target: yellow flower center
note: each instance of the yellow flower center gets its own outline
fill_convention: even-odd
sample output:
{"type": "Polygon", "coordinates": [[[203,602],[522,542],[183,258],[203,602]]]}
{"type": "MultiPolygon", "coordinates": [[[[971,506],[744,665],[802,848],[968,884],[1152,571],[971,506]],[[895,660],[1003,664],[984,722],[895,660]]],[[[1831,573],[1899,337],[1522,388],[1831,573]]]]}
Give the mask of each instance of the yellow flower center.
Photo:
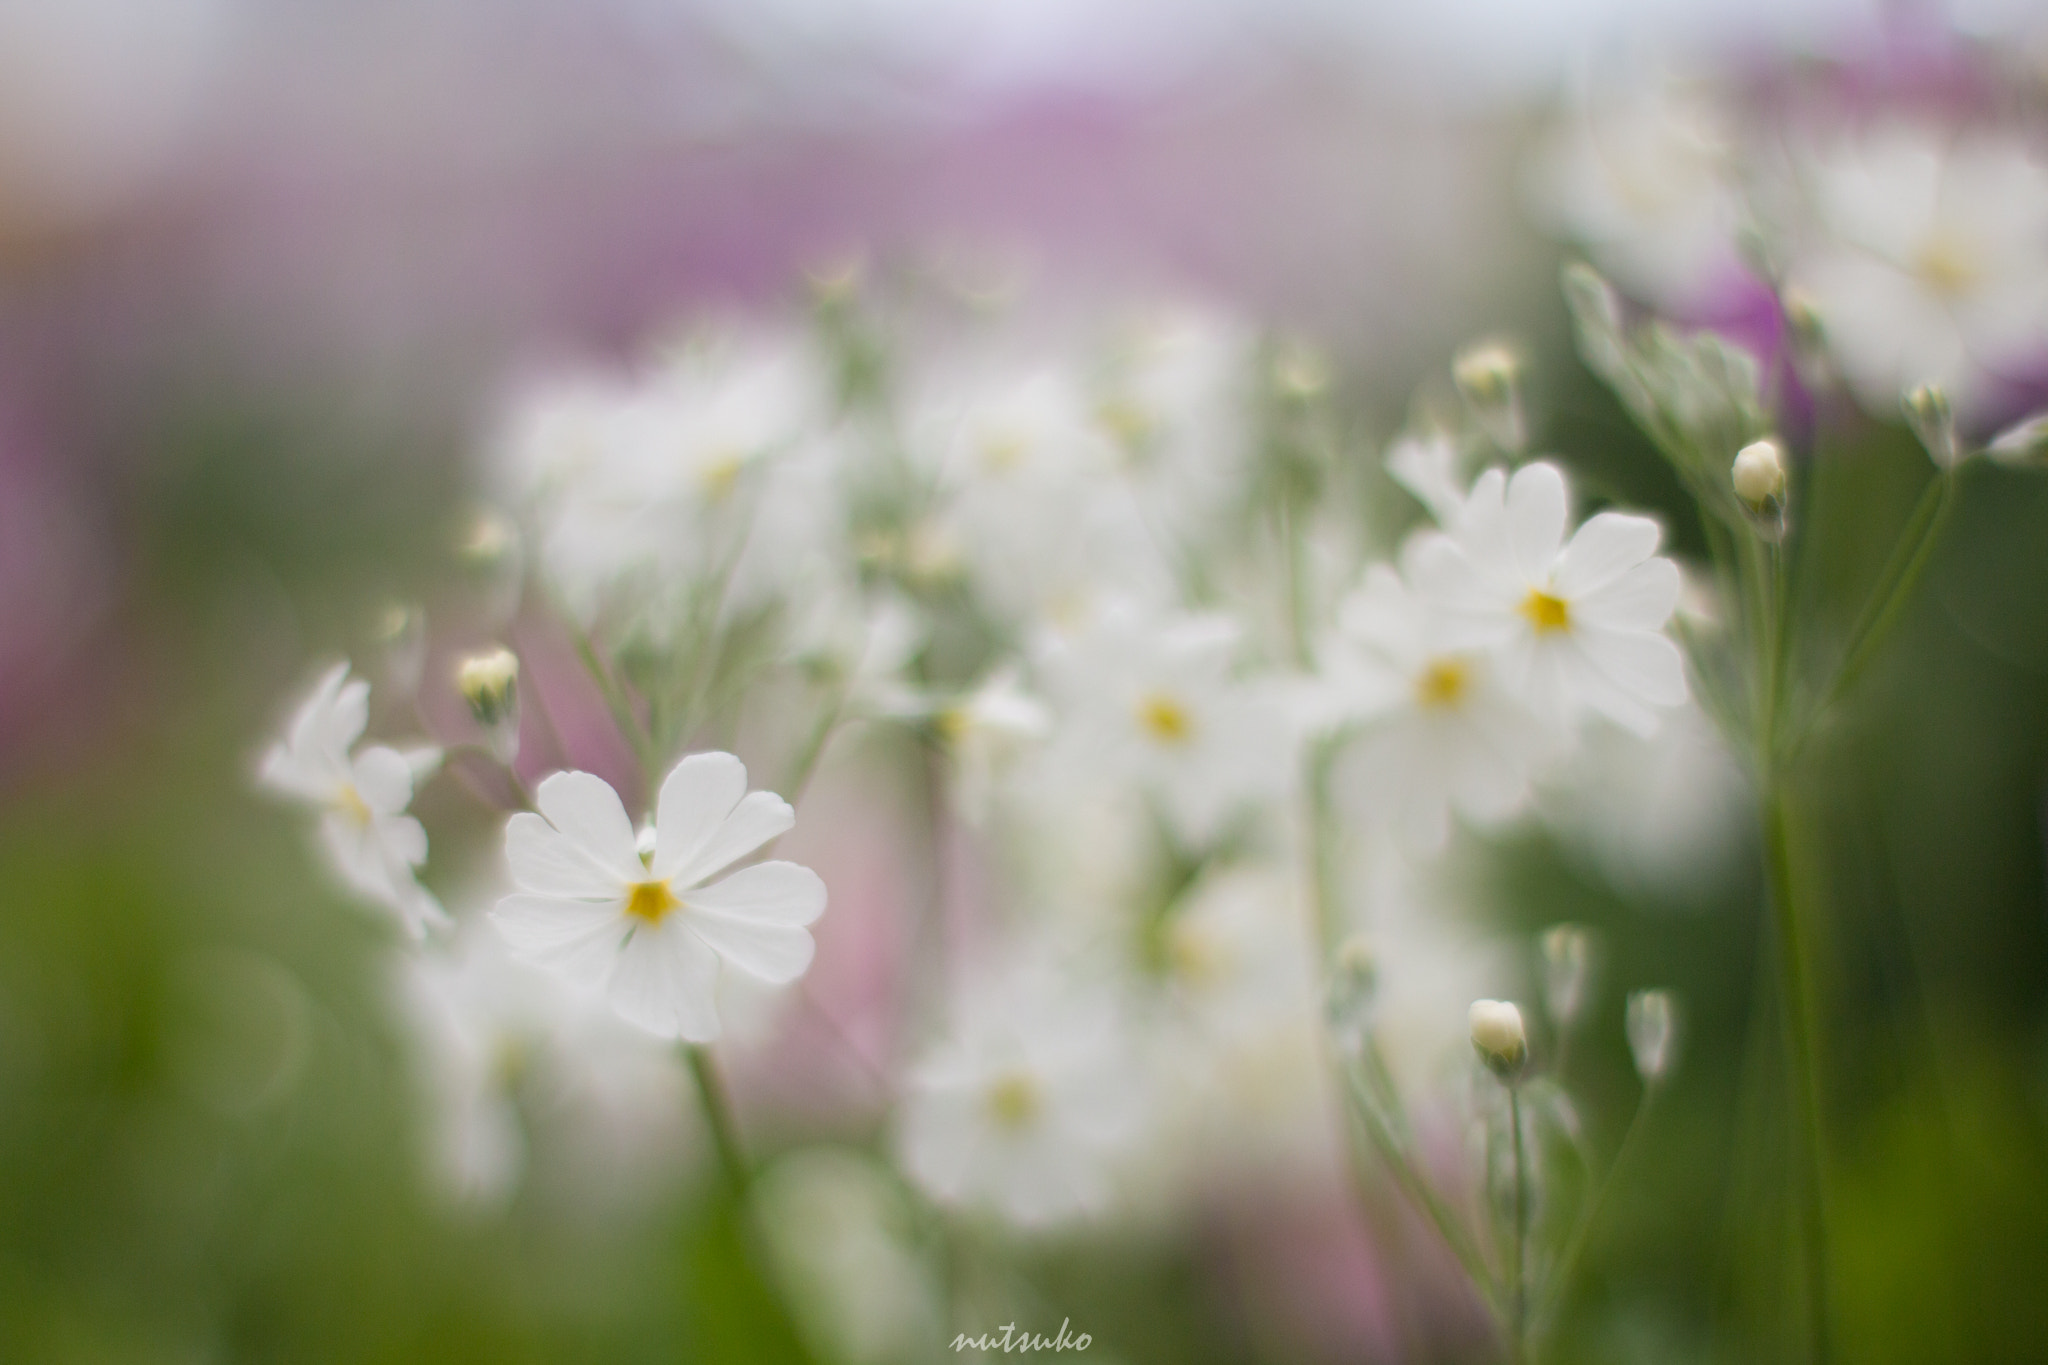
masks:
{"type": "Polygon", "coordinates": [[[982,442],[981,457],[985,471],[992,475],[1002,475],[1014,471],[1023,464],[1029,452],[1028,440],[1015,432],[999,432],[990,435],[982,442]]]}
{"type": "Polygon", "coordinates": [[[1470,668],[1464,661],[1453,658],[1442,658],[1431,661],[1415,681],[1415,693],[1418,703],[1426,708],[1448,709],[1458,706],[1468,693],[1471,683],[1470,668]]]}
{"type": "Polygon", "coordinates": [[[1134,402],[1113,399],[1103,402],[1097,409],[1097,419],[1104,429],[1128,451],[1135,452],[1150,443],[1154,425],[1148,413],[1134,402]]]}
{"type": "Polygon", "coordinates": [[[1172,697],[1164,694],[1154,693],[1144,698],[1138,708],[1138,717],[1141,726],[1148,736],[1161,744],[1174,745],[1186,742],[1192,735],[1193,719],[1185,707],[1172,697]]]}
{"type": "Polygon", "coordinates": [[[658,924],[668,913],[682,904],[681,900],[672,893],[668,881],[649,881],[632,884],[625,908],[626,916],[651,925],[658,924]]]}
{"type": "Polygon", "coordinates": [[[1170,930],[1167,943],[1167,960],[1175,978],[1193,987],[1213,985],[1225,975],[1227,956],[1219,945],[1209,936],[1184,922],[1178,922],[1170,930]]]}
{"type": "Polygon", "coordinates": [[[1567,631],[1571,624],[1570,610],[1566,601],[1548,592],[1539,589],[1530,591],[1520,607],[1521,614],[1529,621],[1539,634],[1567,631]]]}
{"type": "Polygon", "coordinates": [[[1021,1071],[1012,1071],[998,1078],[988,1089],[986,1099],[989,1114],[998,1127],[1014,1132],[1032,1124],[1043,1106],[1040,1088],[1033,1077],[1021,1071]]]}
{"type": "Polygon", "coordinates": [[[954,706],[943,709],[936,714],[933,723],[938,735],[945,743],[958,745],[969,734],[973,721],[970,713],[965,706],[954,706]]]}
{"type": "Polygon", "coordinates": [[[745,463],[744,453],[726,450],[704,464],[699,472],[705,496],[711,502],[721,502],[728,498],[736,485],[745,463]]]}
{"type": "Polygon", "coordinates": [[[1978,281],[1980,273],[1974,254],[1965,243],[1950,233],[1937,232],[1922,244],[1913,262],[1914,273],[1935,293],[1946,298],[1954,298],[1970,291],[1978,281]]]}
{"type": "Polygon", "coordinates": [[[373,813],[353,784],[345,784],[339,790],[334,799],[334,803],[341,813],[359,825],[367,826],[373,822],[373,813]]]}

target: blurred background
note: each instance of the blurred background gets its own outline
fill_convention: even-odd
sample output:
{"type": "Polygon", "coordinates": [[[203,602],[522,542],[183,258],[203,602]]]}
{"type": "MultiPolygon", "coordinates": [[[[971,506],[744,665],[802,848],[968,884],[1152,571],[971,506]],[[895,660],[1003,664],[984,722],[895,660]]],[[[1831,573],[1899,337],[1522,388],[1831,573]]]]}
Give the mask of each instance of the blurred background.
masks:
{"type": "MultiPolygon", "coordinates": [[[[2030,4],[1372,2],[1253,0],[499,0],[0,0],[0,1360],[28,1362],[776,1361],[822,1358],[730,1209],[698,1175],[685,1113],[668,1162],[621,1195],[542,1180],[483,1210],[437,1193],[419,1140],[424,1105],[383,994],[380,929],[347,909],[310,862],[296,821],[251,790],[252,763],[314,660],[362,647],[390,596],[460,587],[451,545],[480,493],[476,451],[510,382],[560,358],[623,358],[690,316],[802,312],[814,280],[849,260],[904,261],[1066,295],[1193,295],[1328,350],[1359,430],[1390,436],[1415,386],[1475,334],[1511,331],[1529,346],[1537,442],[1684,525],[1683,495],[1571,350],[1552,241],[1524,186],[1537,132],[1585,73],[1670,53],[1748,73],[1860,60],[1889,71],[1932,48],[2048,80],[2048,29],[2030,4]]],[[[2041,852],[2048,771],[2048,489],[2026,474],[1981,472],[1897,651],[1813,783],[1844,1360],[2037,1361],[2048,1317],[2048,895],[2041,852]]],[[[1738,869],[1682,896],[1628,893],[1537,828],[1485,851],[1486,906],[1511,933],[1571,918],[1603,932],[1615,980],[1669,982],[1691,1007],[1686,1067],[1590,1248],[1567,1358],[1619,1362],[1742,1360],[1787,1309],[1783,1223],[1755,1187],[1776,1153],[1742,1111],[1768,1051],[1751,1022],[1764,930],[1754,878],[1738,869]]],[[[1037,1299],[1093,1334],[1092,1358],[1178,1362],[1493,1359],[1470,1304],[1377,1263],[1390,1253],[1324,1207],[1282,1202],[1165,1237],[1143,1229],[1045,1244],[1027,1267],[1037,1299]]],[[[1879,429],[1856,452],[1879,476],[1822,540],[1846,581],[1871,576],[1866,528],[1903,521],[1925,463],[1909,435],[1879,429]]],[[[734,1067],[743,1118],[791,1135],[831,1126],[813,1088],[859,1087],[827,1058],[778,1067],[734,1067]]],[[[1615,995],[1582,1063],[1586,1124],[1611,1145],[1635,1095],[1615,995]]],[[[487,820],[430,791],[437,885],[454,885],[494,853],[487,820]]],[[[868,798],[828,785],[820,807],[857,822],[868,798]]],[[[860,947],[821,930],[820,971],[860,947]]]]}

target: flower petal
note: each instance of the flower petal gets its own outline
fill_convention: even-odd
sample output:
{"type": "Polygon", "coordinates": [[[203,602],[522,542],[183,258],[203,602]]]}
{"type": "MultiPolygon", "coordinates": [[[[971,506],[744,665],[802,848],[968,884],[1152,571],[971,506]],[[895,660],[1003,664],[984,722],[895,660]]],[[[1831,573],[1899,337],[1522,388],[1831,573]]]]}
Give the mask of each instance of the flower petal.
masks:
{"type": "Polygon", "coordinates": [[[1514,558],[1523,580],[1531,584],[1546,580],[1563,543],[1570,500],[1564,476],[1553,464],[1539,462],[1522,467],[1514,476],[1507,487],[1507,530],[1514,558]]]}
{"type": "Polygon", "coordinates": [[[513,815],[506,826],[505,856],[514,880],[524,890],[557,897],[616,900],[621,895],[625,882],[586,853],[577,843],[535,814],[524,812],[513,815]]]}
{"type": "Polygon", "coordinates": [[[674,918],[635,933],[620,952],[606,994],[619,1016],[657,1036],[701,1043],[714,1040],[721,1033],[714,1000],[720,960],[711,947],[686,929],[679,919],[674,918]]]}
{"type": "Polygon", "coordinates": [[[710,842],[747,792],[747,773],[740,759],[726,752],[709,752],[690,755],[679,761],[663,781],[657,801],[655,858],[651,868],[657,878],[670,878],[710,842]]]}
{"type": "Polygon", "coordinates": [[[601,778],[585,771],[555,773],[540,784],[535,797],[541,814],[595,862],[625,883],[643,879],[647,872],[637,853],[634,829],[615,790],[601,778]]]}
{"type": "Polygon", "coordinates": [[[795,822],[794,812],[788,803],[772,792],[758,791],[746,796],[717,829],[711,839],[674,872],[676,882],[687,887],[712,875],[792,828],[795,822]]]}
{"type": "Polygon", "coordinates": [[[618,903],[604,904],[533,895],[512,895],[501,898],[488,915],[514,956],[551,968],[585,987],[596,987],[608,979],[627,928],[618,903]]]}
{"type": "Polygon", "coordinates": [[[1557,562],[1554,584],[1568,598],[1575,598],[1596,590],[1654,554],[1661,539],[1661,526],[1649,518],[1608,512],[1595,515],[1579,528],[1557,562]]]}
{"type": "Polygon", "coordinates": [[[826,907],[827,895],[823,881],[811,869],[786,861],[771,861],[744,868],[715,885],[685,892],[684,900],[689,909],[708,911],[716,915],[784,926],[804,926],[816,921],[826,907]]]}
{"type": "Polygon", "coordinates": [[[815,944],[809,932],[802,927],[715,913],[694,907],[687,919],[687,927],[731,964],[767,983],[779,985],[795,980],[807,970],[815,954],[815,944]]]}
{"type": "Polygon", "coordinates": [[[369,746],[354,757],[351,766],[352,785],[365,805],[378,815],[393,815],[403,811],[413,795],[413,770],[403,755],[387,746],[369,746]]]}
{"type": "Polygon", "coordinates": [[[1610,630],[1654,632],[1660,630],[1676,608],[1682,585],[1678,566],[1668,559],[1657,558],[1639,564],[1572,603],[1573,612],[1585,626],[1610,630]]]}

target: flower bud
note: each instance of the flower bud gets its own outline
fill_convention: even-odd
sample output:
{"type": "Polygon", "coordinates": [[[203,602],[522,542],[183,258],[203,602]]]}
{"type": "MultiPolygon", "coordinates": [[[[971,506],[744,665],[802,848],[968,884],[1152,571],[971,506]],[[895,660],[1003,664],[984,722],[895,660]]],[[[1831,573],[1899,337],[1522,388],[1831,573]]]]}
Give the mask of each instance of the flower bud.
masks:
{"type": "Polygon", "coordinates": [[[1731,469],[1731,479],[1737,496],[1754,508],[1760,508],[1783,497],[1786,485],[1786,476],[1782,451],[1775,439],[1763,438],[1743,447],[1737,455],[1731,469]]]}
{"type": "Polygon", "coordinates": [[[1545,1005],[1550,1018],[1561,1028],[1569,1028],[1583,1010],[1593,968],[1594,942],[1591,932],[1579,925],[1561,924],[1546,930],[1540,941],[1545,967],[1545,1005]]]}
{"type": "Polygon", "coordinates": [[[484,510],[472,519],[456,541],[457,556],[481,591],[484,618],[500,624],[509,619],[518,607],[525,565],[518,529],[507,517],[493,510],[484,510]]]}
{"type": "Polygon", "coordinates": [[[381,613],[376,630],[377,642],[383,651],[386,677],[392,689],[406,696],[416,694],[423,675],[426,658],[425,612],[416,604],[392,603],[381,613]]]}
{"type": "Polygon", "coordinates": [[[1472,1042],[1481,1059],[1494,1074],[1505,1082],[1511,1082],[1519,1076],[1527,1061],[1526,1031],[1520,1009],[1512,1002],[1482,999],[1472,1002],[1468,1016],[1472,1042]]]}
{"type": "Polygon", "coordinates": [[[1453,378],[1487,437],[1504,450],[1518,454],[1526,445],[1526,429],[1519,392],[1519,380],[1523,366],[1520,355],[1511,345],[1498,340],[1487,340],[1466,348],[1453,359],[1453,378]]]}
{"type": "Polygon", "coordinates": [[[1371,939],[1363,934],[1352,934],[1336,950],[1329,987],[1328,1006],[1330,1021],[1341,1037],[1359,1038],[1363,1036],[1378,987],[1378,956],[1371,939]]]}
{"type": "Polygon", "coordinates": [[[1297,340],[1280,346],[1272,361],[1272,379],[1275,389],[1284,396],[1298,400],[1310,399],[1322,393],[1329,384],[1329,364],[1323,352],[1311,345],[1297,340]]]}
{"type": "Polygon", "coordinates": [[[1956,431],[1951,403],[1944,389],[1937,385],[1921,385],[1903,394],[1902,405],[1908,423],[1937,467],[1943,469],[1952,468],[1961,458],[1961,445],[1956,431]]]}
{"type": "Polygon", "coordinates": [[[1626,1030],[1636,1069],[1646,1085],[1653,1085],[1662,1080],[1676,1060],[1678,1025],[1676,999],[1669,990],[1656,989],[1633,992],[1628,999],[1626,1013],[1626,1030]]]}
{"type": "Polygon", "coordinates": [[[500,647],[485,653],[465,657],[457,667],[457,686],[476,720],[490,733],[492,748],[508,763],[517,750],[517,681],[519,666],[517,658],[510,650],[500,647]]]}

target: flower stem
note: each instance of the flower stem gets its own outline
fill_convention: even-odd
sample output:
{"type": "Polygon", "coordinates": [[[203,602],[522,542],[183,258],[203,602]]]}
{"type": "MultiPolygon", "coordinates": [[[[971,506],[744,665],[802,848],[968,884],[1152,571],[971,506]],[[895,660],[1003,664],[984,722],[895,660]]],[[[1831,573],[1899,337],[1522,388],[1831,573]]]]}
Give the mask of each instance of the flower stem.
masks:
{"type": "Polygon", "coordinates": [[[1512,1358],[1520,1365],[1529,1359],[1526,1265],[1528,1226],[1528,1205],[1526,1183],[1526,1157],[1519,1101],[1519,1085],[1511,1081],[1507,1086],[1513,1149],[1514,1171],[1512,1222],[1512,1257],[1508,1269],[1511,1328],[1512,1358]]]}
{"type": "Polygon", "coordinates": [[[1766,855],[1774,920],[1778,936],[1779,975],[1790,1106],[1796,1134],[1800,1245],[1806,1304],[1808,1358],[1812,1365],[1826,1365],[1832,1357],[1830,1342],[1829,1244],[1826,1214],[1825,1149],[1818,1089],[1812,981],[1793,886],[1790,819],[1784,794],[1774,784],[1764,798],[1766,855]]]}
{"type": "Polygon", "coordinates": [[[696,1087],[719,1162],[735,1194],[744,1194],[750,1185],[750,1172],[738,1134],[728,1094],[708,1048],[697,1044],[685,1044],[683,1052],[696,1087]]]}

